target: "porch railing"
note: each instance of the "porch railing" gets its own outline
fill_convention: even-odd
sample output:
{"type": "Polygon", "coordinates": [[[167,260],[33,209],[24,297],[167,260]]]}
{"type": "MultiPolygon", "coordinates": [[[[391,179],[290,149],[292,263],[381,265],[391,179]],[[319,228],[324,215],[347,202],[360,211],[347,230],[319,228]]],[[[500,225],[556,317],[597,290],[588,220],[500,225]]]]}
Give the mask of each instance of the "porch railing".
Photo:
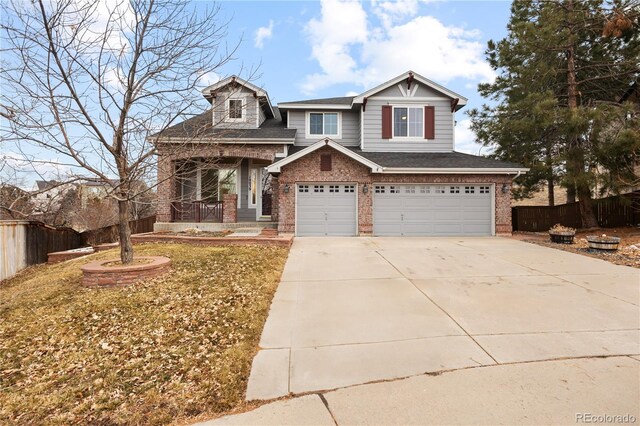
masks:
{"type": "Polygon", "coordinates": [[[180,202],[171,202],[171,222],[222,222],[223,218],[223,201],[198,201],[180,202]]]}

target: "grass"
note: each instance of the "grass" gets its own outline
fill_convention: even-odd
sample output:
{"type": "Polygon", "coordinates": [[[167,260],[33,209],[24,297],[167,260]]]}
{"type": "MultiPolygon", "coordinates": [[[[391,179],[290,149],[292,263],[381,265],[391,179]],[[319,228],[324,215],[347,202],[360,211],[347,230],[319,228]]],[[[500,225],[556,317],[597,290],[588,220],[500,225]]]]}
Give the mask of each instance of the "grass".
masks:
{"type": "Polygon", "coordinates": [[[0,285],[0,424],[164,424],[206,414],[215,415],[242,405],[252,359],[255,354],[264,322],[287,256],[287,249],[276,247],[198,247],[176,244],[149,244],[136,246],[136,255],[166,255],[173,260],[173,272],[160,278],[120,289],[86,289],[80,286],[81,273],[78,266],[90,261],[117,257],[115,250],[60,264],[33,267],[0,285]]]}

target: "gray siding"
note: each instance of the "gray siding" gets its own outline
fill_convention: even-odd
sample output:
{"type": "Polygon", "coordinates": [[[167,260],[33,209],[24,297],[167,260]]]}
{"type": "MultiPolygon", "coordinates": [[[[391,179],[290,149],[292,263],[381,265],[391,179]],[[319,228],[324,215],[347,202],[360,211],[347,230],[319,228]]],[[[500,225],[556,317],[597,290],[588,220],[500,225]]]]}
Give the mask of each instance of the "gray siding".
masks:
{"type": "MultiPolygon", "coordinates": [[[[414,98],[406,98],[406,101],[390,101],[377,99],[377,96],[369,99],[364,114],[363,150],[367,151],[390,152],[443,152],[452,151],[454,134],[450,100],[446,99],[439,101],[420,101],[414,98]],[[414,104],[418,106],[430,105],[435,107],[435,139],[408,140],[394,139],[382,139],[382,105],[395,104],[414,104]]],[[[400,93],[396,86],[395,91],[400,93]]]]}
{"type": "MultiPolygon", "coordinates": [[[[334,139],[339,143],[346,146],[356,146],[360,145],[360,113],[357,111],[341,111],[342,119],[342,135],[341,139],[334,139]]],[[[288,127],[297,129],[295,145],[302,146],[308,146],[320,140],[320,137],[306,139],[306,111],[299,111],[289,110],[289,118],[288,127]]],[[[334,110],[314,110],[311,112],[337,112],[334,110]]]]}
{"type": "MultiPolygon", "coordinates": [[[[444,95],[436,90],[426,86],[424,84],[417,82],[413,82],[411,88],[413,92],[416,83],[418,88],[414,96],[417,97],[427,97],[431,98],[435,97],[439,98],[443,98],[444,95]]],[[[403,95],[398,86],[401,83],[406,93],[407,86],[406,81],[404,81],[375,94],[375,97],[402,97],[403,95]]]]}
{"type": "Polygon", "coordinates": [[[253,92],[241,86],[232,91],[228,90],[218,92],[213,105],[214,113],[212,118],[215,125],[220,128],[256,128],[258,119],[256,110],[258,101],[253,95],[253,92]],[[226,109],[227,99],[241,98],[245,100],[243,113],[247,118],[243,121],[236,121],[230,122],[224,121],[228,116],[228,112],[226,109]]]}

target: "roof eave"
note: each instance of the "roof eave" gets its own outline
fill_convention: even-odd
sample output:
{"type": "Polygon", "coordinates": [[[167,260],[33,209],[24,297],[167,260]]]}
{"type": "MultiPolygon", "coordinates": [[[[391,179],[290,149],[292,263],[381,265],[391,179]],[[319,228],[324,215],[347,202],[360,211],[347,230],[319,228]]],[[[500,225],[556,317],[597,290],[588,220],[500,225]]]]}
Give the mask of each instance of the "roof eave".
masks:
{"type": "Polygon", "coordinates": [[[467,98],[452,91],[428,79],[413,71],[407,71],[399,76],[375,87],[353,98],[353,103],[362,103],[365,98],[371,96],[408,78],[410,73],[412,73],[414,79],[452,98],[452,99],[459,98],[459,106],[465,106],[468,100],[467,98]]]}
{"type": "Polygon", "coordinates": [[[383,167],[382,170],[376,173],[389,174],[503,174],[510,175],[512,174],[517,175],[524,174],[531,169],[525,168],[418,168],[396,167],[383,167]]]}
{"type": "Polygon", "coordinates": [[[270,165],[266,169],[269,173],[276,174],[281,172],[281,168],[325,146],[328,146],[343,154],[368,167],[375,173],[378,173],[382,171],[382,167],[376,163],[360,155],[328,138],[325,138],[309,146],[304,149],[282,159],[270,165]]]}
{"type": "Polygon", "coordinates": [[[295,109],[307,110],[310,109],[319,109],[342,110],[352,110],[352,104],[347,105],[345,104],[306,104],[294,103],[296,104],[279,103],[277,107],[284,110],[295,109]]]}

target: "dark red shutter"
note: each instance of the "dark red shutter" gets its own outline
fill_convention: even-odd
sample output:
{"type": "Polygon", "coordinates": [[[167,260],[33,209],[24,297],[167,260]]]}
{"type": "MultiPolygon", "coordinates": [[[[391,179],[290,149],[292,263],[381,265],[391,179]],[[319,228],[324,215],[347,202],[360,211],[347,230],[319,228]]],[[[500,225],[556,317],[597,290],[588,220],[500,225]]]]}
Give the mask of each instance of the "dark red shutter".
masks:
{"type": "Polygon", "coordinates": [[[382,108],[382,139],[392,139],[392,106],[388,105],[384,105],[382,108]]]}
{"type": "Polygon", "coordinates": [[[435,139],[435,110],[433,106],[425,106],[425,115],[424,120],[425,130],[424,139],[435,139]]]}
{"type": "Polygon", "coordinates": [[[320,170],[323,171],[331,171],[332,169],[332,161],[331,154],[323,154],[321,155],[320,164],[320,170]]]}

